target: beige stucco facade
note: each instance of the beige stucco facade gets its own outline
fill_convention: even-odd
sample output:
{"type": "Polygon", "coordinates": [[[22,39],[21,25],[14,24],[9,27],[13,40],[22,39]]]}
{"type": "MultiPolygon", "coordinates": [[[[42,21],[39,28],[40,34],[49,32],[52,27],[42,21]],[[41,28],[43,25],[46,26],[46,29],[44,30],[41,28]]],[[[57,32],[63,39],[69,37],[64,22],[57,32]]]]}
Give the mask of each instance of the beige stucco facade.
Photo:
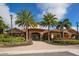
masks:
{"type": "MultiPolygon", "coordinates": [[[[33,29],[34,28],[30,29],[27,29],[29,30],[29,39],[36,40],[43,40],[48,38],[48,33],[47,35],[48,31],[49,30],[43,29],[35,29],[37,28],[33,29]]],[[[53,38],[60,39],[61,37],[61,31],[56,29],[55,30],[51,30],[50,33],[50,38],[53,39],[53,38]]],[[[27,30],[22,30],[16,28],[15,27],[12,31],[13,34],[17,34],[24,35],[25,32],[27,31],[28,32],[27,30]]],[[[72,33],[68,32],[67,33],[67,29],[64,33],[64,39],[71,39],[72,37],[72,33]]],[[[74,37],[74,36],[73,35],[73,37],[74,37]]]]}

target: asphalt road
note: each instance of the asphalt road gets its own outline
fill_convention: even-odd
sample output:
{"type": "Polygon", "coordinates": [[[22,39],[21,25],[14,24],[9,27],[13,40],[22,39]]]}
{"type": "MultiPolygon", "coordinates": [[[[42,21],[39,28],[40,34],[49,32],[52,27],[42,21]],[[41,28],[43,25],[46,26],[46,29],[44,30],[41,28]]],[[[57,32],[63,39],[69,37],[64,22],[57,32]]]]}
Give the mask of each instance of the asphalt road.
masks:
{"type": "Polygon", "coordinates": [[[13,55],[5,54],[0,54],[0,56],[78,56],[69,52],[52,52],[50,53],[38,53],[26,54],[17,54],[13,55]]]}

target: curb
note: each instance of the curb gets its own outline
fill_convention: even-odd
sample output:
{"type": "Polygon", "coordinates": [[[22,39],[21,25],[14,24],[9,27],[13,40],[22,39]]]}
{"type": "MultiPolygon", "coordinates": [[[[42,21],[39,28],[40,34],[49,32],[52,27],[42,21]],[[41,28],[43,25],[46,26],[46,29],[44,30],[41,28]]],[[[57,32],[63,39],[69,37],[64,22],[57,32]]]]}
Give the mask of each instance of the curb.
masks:
{"type": "Polygon", "coordinates": [[[79,56],[79,50],[75,49],[56,49],[54,50],[36,50],[24,51],[12,51],[0,52],[0,55],[8,55],[21,54],[26,54],[39,53],[46,53],[50,52],[48,53],[53,52],[69,52],[78,56],[79,56]]]}
{"type": "Polygon", "coordinates": [[[10,55],[17,54],[28,54],[37,53],[41,53],[54,52],[66,52],[68,50],[57,49],[55,50],[37,50],[25,51],[12,51],[0,52],[0,54],[6,54],[10,55]]]}

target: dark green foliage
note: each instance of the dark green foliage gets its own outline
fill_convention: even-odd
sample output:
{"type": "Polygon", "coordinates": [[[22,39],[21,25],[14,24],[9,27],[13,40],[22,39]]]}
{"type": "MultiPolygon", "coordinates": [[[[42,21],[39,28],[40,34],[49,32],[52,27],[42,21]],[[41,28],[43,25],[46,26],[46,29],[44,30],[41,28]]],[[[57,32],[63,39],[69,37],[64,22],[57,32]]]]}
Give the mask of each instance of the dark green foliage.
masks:
{"type": "Polygon", "coordinates": [[[8,25],[4,24],[6,23],[4,22],[2,17],[0,17],[0,29],[4,29],[8,28],[8,25]]]}
{"type": "Polygon", "coordinates": [[[10,46],[23,45],[27,45],[27,41],[25,41],[23,37],[16,37],[3,34],[0,34],[0,44],[3,44],[3,46],[10,46]]]}
{"type": "Polygon", "coordinates": [[[41,26],[48,27],[48,38],[47,38],[50,43],[50,27],[53,26],[51,27],[55,26],[58,22],[57,23],[57,18],[55,17],[56,16],[51,13],[46,13],[48,14],[43,15],[43,20],[39,23],[41,26]]]}
{"type": "Polygon", "coordinates": [[[72,44],[79,44],[79,40],[54,40],[54,43],[59,44],[63,44],[67,45],[72,44]]]}
{"type": "Polygon", "coordinates": [[[0,35],[0,42],[23,42],[24,40],[24,38],[22,37],[16,37],[7,35],[1,34],[0,35]]]}
{"type": "Polygon", "coordinates": [[[34,17],[33,17],[31,12],[29,10],[23,9],[25,10],[21,10],[20,12],[17,12],[17,20],[14,22],[19,26],[23,26],[21,27],[28,28],[29,26],[33,27],[37,26],[36,21],[35,23],[34,17]]]}

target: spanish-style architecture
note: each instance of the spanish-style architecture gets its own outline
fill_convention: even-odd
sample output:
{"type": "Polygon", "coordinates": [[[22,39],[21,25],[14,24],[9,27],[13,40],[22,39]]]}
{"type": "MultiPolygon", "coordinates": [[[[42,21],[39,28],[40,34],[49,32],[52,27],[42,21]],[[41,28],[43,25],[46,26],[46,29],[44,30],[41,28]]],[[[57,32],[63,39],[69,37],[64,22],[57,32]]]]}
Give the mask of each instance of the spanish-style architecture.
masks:
{"type": "MultiPolygon", "coordinates": [[[[27,30],[29,30],[29,38],[33,40],[44,40],[48,38],[48,34],[47,36],[48,30],[44,29],[35,28],[31,28],[27,30]]],[[[77,34],[77,31],[73,29],[66,30],[65,28],[64,33],[64,39],[75,39],[77,34]]],[[[16,28],[12,28],[14,29],[8,31],[9,35],[11,32],[12,35],[17,36],[25,36],[26,29],[25,31],[25,29],[21,30],[16,28]]],[[[61,31],[57,29],[53,30],[51,30],[50,33],[50,37],[51,39],[55,38],[56,39],[60,39],[61,37],[61,31]]]]}
{"type": "Polygon", "coordinates": [[[17,36],[23,36],[24,32],[23,34],[23,31],[17,28],[13,28],[12,30],[8,30],[8,34],[10,35],[17,36]]]}

